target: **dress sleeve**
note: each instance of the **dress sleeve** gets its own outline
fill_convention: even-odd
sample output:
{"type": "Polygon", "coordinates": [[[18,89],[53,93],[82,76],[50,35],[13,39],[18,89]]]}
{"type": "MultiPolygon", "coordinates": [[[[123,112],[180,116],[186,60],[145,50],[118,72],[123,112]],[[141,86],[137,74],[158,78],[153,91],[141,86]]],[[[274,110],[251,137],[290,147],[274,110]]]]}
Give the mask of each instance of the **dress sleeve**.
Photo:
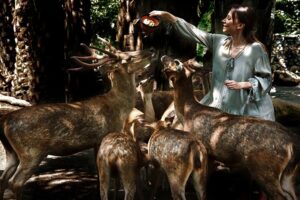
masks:
{"type": "Polygon", "coordinates": [[[253,101],[257,101],[261,100],[262,96],[266,95],[270,90],[272,85],[272,76],[271,69],[267,53],[263,53],[261,57],[258,58],[255,64],[254,71],[254,77],[250,78],[249,79],[248,81],[252,84],[252,88],[251,88],[248,100],[253,101]]]}
{"type": "Polygon", "coordinates": [[[191,40],[195,42],[204,44],[208,49],[212,49],[213,41],[213,34],[207,32],[199,29],[193,25],[187,22],[183,19],[182,18],[178,18],[177,20],[173,25],[176,30],[185,38],[191,40]]]}

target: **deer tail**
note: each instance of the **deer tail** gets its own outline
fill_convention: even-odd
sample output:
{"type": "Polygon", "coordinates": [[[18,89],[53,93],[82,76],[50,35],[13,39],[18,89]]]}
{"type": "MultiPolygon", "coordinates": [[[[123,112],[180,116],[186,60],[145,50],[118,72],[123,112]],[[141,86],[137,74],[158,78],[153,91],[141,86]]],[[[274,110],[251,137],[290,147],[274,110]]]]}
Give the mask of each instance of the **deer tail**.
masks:
{"type": "Polygon", "coordinates": [[[194,154],[193,155],[194,161],[193,178],[194,184],[194,188],[196,191],[196,192],[198,199],[205,199],[206,193],[205,195],[207,176],[208,169],[207,165],[208,167],[207,161],[208,163],[207,157],[207,153],[205,148],[204,147],[201,142],[198,141],[193,143],[193,150],[194,154]]]}
{"type": "Polygon", "coordinates": [[[205,168],[207,165],[207,153],[204,147],[201,143],[197,141],[198,142],[193,143],[194,153],[194,168],[205,168]]]}

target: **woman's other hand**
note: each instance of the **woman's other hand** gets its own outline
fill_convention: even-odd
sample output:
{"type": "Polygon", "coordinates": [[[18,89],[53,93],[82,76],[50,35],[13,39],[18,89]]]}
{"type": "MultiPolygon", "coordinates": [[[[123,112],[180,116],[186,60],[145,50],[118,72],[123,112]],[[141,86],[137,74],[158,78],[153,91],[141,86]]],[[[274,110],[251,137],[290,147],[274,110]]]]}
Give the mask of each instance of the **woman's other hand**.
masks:
{"type": "Polygon", "coordinates": [[[170,22],[175,22],[177,19],[177,17],[166,11],[154,10],[150,12],[149,15],[149,16],[154,17],[159,17],[163,20],[170,22]]]}
{"type": "Polygon", "coordinates": [[[224,84],[228,87],[227,88],[235,90],[244,89],[248,89],[252,87],[251,83],[249,82],[237,82],[233,80],[225,80],[224,84]]]}

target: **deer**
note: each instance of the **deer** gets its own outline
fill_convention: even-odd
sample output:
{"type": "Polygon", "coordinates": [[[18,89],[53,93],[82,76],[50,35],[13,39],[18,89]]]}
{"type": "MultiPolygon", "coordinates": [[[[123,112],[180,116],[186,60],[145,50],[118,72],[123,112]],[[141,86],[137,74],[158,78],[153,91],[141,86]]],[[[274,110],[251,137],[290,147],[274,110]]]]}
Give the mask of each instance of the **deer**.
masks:
{"type": "Polygon", "coordinates": [[[130,117],[127,118],[126,124],[124,130],[127,134],[131,135],[136,142],[143,146],[144,145],[145,146],[149,139],[153,131],[153,127],[151,127],[147,125],[156,121],[155,112],[153,106],[152,98],[154,89],[155,87],[155,82],[153,78],[153,76],[149,76],[148,78],[144,79],[139,82],[137,87],[137,91],[140,95],[143,103],[143,111],[140,111],[140,110],[136,108],[131,112],[130,117]]]}
{"type": "Polygon", "coordinates": [[[172,196],[174,200],[185,200],[185,188],[187,182],[192,173],[193,183],[198,199],[205,199],[206,178],[207,164],[207,155],[206,150],[201,142],[197,139],[191,133],[180,130],[176,130],[169,127],[169,123],[167,120],[163,121],[162,120],[156,121],[155,116],[152,99],[153,87],[153,80],[151,76],[139,83],[138,90],[141,94],[144,104],[144,121],[139,120],[141,115],[128,122],[129,127],[128,131],[139,144],[141,148],[146,148],[143,155],[144,161],[144,165],[150,173],[149,180],[153,186],[150,199],[153,199],[159,184],[160,179],[159,172],[164,171],[168,178],[171,190],[172,196]],[[143,146],[144,142],[148,142],[147,147],[143,146]]]}
{"type": "Polygon", "coordinates": [[[136,190],[138,193],[139,199],[143,199],[139,178],[139,172],[141,168],[145,162],[141,151],[137,142],[135,142],[131,136],[122,132],[113,132],[106,135],[103,139],[100,146],[97,156],[98,178],[99,176],[100,194],[101,200],[108,200],[108,194],[110,183],[110,178],[114,177],[117,183],[119,177],[123,184],[125,194],[124,197],[125,200],[133,200],[135,196],[136,190]]]}
{"type": "Polygon", "coordinates": [[[207,165],[207,151],[201,141],[195,138],[194,134],[181,130],[171,128],[169,122],[163,121],[159,121],[150,125],[154,130],[148,142],[148,157],[147,157],[149,164],[153,168],[151,175],[153,186],[154,187],[150,198],[153,199],[157,189],[159,181],[159,174],[162,170],[166,174],[170,187],[173,200],[185,200],[185,188],[188,180],[192,176],[192,181],[197,197],[197,199],[202,200],[206,199],[207,165]]]}
{"type": "Polygon", "coordinates": [[[125,120],[135,104],[135,71],[143,68],[150,63],[153,52],[148,50],[125,52],[116,49],[107,41],[103,39],[102,42],[106,45],[108,49],[102,49],[90,48],[86,45],[81,45],[91,54],[87,56],[75,56],[71,58],[81,66],[71,70],[95,69],[100,66],[104,69],[108,71],[112,87],[109,92],[81,101],[69,103],[54,103],[35,105],[23,108],[5,115],[0,120],[0,138],[6,152],[7,160],[6,166],[0,178],[0,199],[3,199],[4,190],[9,187],[14,193],[17,200],[22,200],[22,189],[24,184],[31,176],[42,160],[48,155],[53,155],[64,156],[79,152],[90,148],[94,148],[96,154],[102,139],[108,133],[122,130],[125,120]],[[101,51],[104,55],[99,55],[96,51],[101,51]]]}
{"type": "MultiPolygon", "coordinates": [[[[144,141],[144,137],[148,138],[149,130],[145,137],[142,130],[146,128],[143,125],[145,121],[154,121],[154,111],[150,104],[152,104],[151,98],[154,85],[153,79],[149,80],[148,79],[140,81],[136,90],[140,92],[144,103],[145,111],[144,113],[135,108],[130,112],[127,118],[122,132],[113,132],[108,134],[103,138],[97,156],[97,162],[100,191],[100,196],[102,200],[107,200],[111,177],[120,178],[123,184],[125,194],[123,198],[129,200],[134,199],[134,196],[137,190],[140,199],[143,199],[141,191],[139,176],[139,172],[146,162],[145,157],[146,153],[142,153],[139,142],[144,141]],[[130,129],[138,129],[139,135],[138,139],[130,129]]],[[[119,179],[115,179],[117,183],[119,179]]]]}
{"type": "Polygon", "coordinates": [[[161,59],[164,66],[163,70],[169,80],[171,80],[174,86],[174,96],[175,108],[177,112],[183,120],[184,126],[184,130],[195,134],[203,143],[207,151],[210,160],[216,160],[223,163],[231,169],[245,169],[250,175],[262,188],[266,193],[268,199],[275,200],[296,200],[297,198],[295,193],[294,182],[297,172],[300,155],[300,141],[298,136],[279,123],[248,116],[241,116],[225,113],[218,109],[206,106],[199,103],[194,99],[193,92],[193,88],[191,79],[192,75],[198,68],[190,64],[189,60],[185,62],[164,55],[161,59]]]}

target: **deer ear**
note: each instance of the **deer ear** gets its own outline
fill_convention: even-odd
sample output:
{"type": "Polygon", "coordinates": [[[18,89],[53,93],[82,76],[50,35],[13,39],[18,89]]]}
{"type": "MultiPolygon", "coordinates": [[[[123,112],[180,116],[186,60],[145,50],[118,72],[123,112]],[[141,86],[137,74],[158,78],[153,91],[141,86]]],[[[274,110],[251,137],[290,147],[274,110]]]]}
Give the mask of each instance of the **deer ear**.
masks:
{"type": "Polygon", "coordinates": [[[196,71],[189,66],[190,65],[185,65],[184,68],[185,73],[186,77],[189,77],[196,71]]]}
{"type": "Polygon", "coordinates": [[[190,67],[194,69],[197,69],[203,67],[203,65],[198,62],[197,62],[195,58],[191,59],[190,58],[187,62],[190,67]]]}

